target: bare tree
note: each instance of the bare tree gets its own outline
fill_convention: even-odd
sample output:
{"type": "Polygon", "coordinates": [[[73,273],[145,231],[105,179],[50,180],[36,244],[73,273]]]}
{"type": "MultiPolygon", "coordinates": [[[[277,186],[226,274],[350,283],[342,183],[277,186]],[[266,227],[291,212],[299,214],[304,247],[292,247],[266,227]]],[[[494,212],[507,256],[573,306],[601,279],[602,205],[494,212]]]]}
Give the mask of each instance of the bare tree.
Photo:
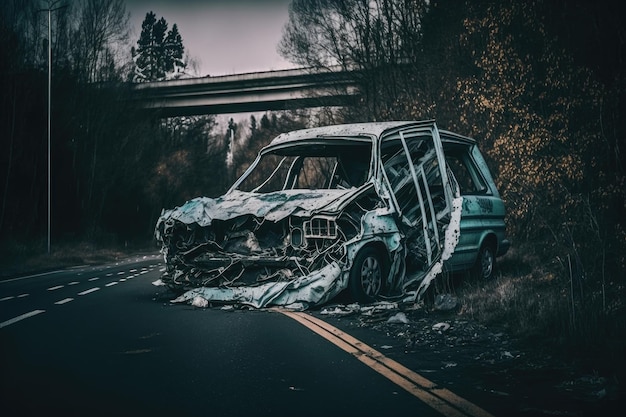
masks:
{"type": "Polygon", "coordinates": [[[74,13],[76,17],[76,26],[71,29],[71,37],[72,53],[75,69],[79,76],[88,82],[107,81],[116,77],[115,68],[116,58],[128,40],[128,27],[129,15],[126,11],[124,0],[81,0],[74,5],[74,13]]]}
{"type": "Polygon", "coordinates": [[[284,30],[279,49],[282,55],[296,64],[317,69],[352,70],[358,78],[365,107],[369,112],[360,111],[359,116],[371,119],[384,118],[398,99],[407,93],[408,82],[419,65],[422,32],[421,27],[422,18],[428,9],[428,0],[294,0],[289,9],[290,19],[284,30]]]}

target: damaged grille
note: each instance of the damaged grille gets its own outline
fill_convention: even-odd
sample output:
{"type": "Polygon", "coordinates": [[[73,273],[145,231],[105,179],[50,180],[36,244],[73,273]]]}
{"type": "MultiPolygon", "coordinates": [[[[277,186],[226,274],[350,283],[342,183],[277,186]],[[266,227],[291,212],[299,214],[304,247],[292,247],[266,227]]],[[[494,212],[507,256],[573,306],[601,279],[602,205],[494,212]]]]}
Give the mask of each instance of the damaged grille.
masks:
{"type": "Polygon", "coordinates": [[[304,222],[304,227],[305,237],[308,238],[333,239],[337,239],[337,225],[334,218],[317,216],[309,221],[304,222]]]}

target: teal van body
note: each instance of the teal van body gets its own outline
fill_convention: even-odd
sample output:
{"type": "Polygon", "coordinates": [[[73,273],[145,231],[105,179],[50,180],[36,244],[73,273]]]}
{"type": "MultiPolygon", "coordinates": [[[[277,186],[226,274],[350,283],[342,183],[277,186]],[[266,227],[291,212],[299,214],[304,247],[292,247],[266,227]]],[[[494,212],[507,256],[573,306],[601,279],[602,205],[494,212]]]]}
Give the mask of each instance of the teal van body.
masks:
{"type": "Polygon", "coordinates": [[[505,207],[486,162],[479,149],[475,140],[470,138],[446,131],[441,130],[440,134],[447,162],[457,181],[463,201],[459,241],[451,258],[447,263],[447,269],[452,272],[469,271],[477,278],[489,279],[493,275],[496,257],[504,255],[510,247],[510,241],[506,238],[505,215],[505,207]]]}

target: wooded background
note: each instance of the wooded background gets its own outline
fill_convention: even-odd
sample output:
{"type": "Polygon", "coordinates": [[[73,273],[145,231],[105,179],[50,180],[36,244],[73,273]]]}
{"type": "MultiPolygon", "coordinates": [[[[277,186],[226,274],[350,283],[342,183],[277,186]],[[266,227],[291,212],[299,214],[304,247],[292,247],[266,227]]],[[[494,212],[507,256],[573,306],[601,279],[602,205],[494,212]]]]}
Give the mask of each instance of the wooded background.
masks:
{"type": "MultiPolygon", "coordinates": [[[[439,127],[474,137],[488,160],[508,210],[507,224],[514,251],[541,266],[543,279],[558,281],[576,307],[569,314],[596,314],[610,320],[623,313],[626,269],[626,192],[624,159],[626,130],[625,18],[618,1],[548,0],[513,1],[399,0],[294,0],[279,48],[282,55],[301,67],[357,69],[363,101],[354,107],[271,113],[219,126],[214,115],[161,119],[132,107],[128,83],[188,76],[187,59],[177,26],[147,11],[140,39],[128,39],[128,19],[122,0],[79,0],[53,12],[52,38],[51,225],[53,240],[87,240],[109,244],[151,240],[154,224],[162,208],[170,208],[196,196],[216,196],[223,193],[261,147],[279,133],[301,127],[344,122],[435,118],[439,127]]],[[[45,237],[47,225],[47,21],[46,2],[31,0],[5,0],[0,7],[0,166],[0,241],[38,245],[45,237]]]]}

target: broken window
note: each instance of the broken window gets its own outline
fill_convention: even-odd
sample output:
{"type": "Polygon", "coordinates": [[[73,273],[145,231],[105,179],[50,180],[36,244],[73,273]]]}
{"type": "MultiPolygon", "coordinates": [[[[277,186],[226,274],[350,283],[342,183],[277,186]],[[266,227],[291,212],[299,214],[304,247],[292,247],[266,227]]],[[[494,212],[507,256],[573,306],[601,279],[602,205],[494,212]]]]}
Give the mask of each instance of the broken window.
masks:
{"type": "Polygon", "coordinates": [[[238,187],[241,191],[265,193],[282,190],[287,180],[288,173],[296,157],[289,157],[273,154],[266,154],[258,162],[254,171],[250,173],[242,183],[238,187]]]}
{"type": "Polygon", "coordinates": [[[350,142],[338,139],[334,139],[323,144],[305,145],[293,147],[286,149],[278,149],[270,153],[263,154],[254,166],[253,170],[237,186],[237,190],[261,193],[268,193],[276,191],[296,189],[343,189],[362,186],[368,178],[371,162],[371,142],[350,142]]]}

